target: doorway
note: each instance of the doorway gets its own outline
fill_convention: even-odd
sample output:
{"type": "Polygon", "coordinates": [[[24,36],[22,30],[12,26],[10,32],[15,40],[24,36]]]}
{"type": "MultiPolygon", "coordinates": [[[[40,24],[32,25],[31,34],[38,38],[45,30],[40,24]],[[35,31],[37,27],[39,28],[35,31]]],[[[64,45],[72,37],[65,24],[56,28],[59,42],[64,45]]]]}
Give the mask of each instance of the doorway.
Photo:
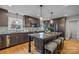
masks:
{"type": "Polygon", "coordinates": [[[79,20],[72,20],[74,21],[69,21],[69,29],[70,27],[69,39],[72,39],[79,40],[79,20]]]}

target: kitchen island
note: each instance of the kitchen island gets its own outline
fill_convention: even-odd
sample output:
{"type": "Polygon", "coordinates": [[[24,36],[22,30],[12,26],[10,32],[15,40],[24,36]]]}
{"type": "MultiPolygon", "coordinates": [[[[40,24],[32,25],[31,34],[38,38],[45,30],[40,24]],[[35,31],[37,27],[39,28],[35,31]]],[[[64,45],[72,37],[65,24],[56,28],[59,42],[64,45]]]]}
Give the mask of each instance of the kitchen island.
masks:
{"type": "Polygon", "coordinates": [[[45,53],[44,45],[49,42],[56,39],[62,35],[62,32],[51,32],[49,33],[41,32],[39,33],[35,33],[33,34],[35,46],[37,51],[43,54],[44,53],[45,53]]]}

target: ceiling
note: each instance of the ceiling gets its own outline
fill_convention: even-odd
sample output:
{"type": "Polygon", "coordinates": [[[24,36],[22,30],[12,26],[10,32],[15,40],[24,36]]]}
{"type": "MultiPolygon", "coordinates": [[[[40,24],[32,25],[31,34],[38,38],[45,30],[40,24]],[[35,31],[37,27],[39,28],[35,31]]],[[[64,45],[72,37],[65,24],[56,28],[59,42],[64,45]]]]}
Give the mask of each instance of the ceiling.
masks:
{"type": "MultiPolygon", "coordinates": [[[[54,18],[66,16],[70,16],[74,15],[79,14],[79,5],[43,5],[42,10],[43,12],[42,13],[43,17],[42,15],[43,19],[47,20],[51,18],[51,12],[53,12],[52,18],[54,18]]],[[[32,16],[38,18],[40,18],[40,6],[38,5],[14,5],[10,6],[6,5],[0,5],[0,8],[2,8],[6,9],[10,12],[14,13],[18,13],[22,15],[27,15],[32,16]]]]}

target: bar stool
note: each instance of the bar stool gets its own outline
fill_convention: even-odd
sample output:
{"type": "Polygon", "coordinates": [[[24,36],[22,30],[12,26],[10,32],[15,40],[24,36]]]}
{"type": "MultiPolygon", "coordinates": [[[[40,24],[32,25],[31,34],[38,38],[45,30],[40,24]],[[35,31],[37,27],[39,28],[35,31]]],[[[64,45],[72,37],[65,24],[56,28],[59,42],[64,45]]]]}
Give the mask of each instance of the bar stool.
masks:
{"type": "Polygon", "coordinates": [[[53,40],[58,44],[57,48],[58,50],[57,49],[58,53],[60,53],[62,48],[63,48],[64,44],[64,38],[62,37],[57,38],[59,39],[53,40]]]}
{"type": "Polygon", "coordinates": [[[57,39],[53,41],[56,42],[59,46],[61,42],[61,39],[57,39]]]}
{"type": "Polygon", "coordinates": [[[53,42],[50,42],[46,44],[45,45],[45,49],[51,52],[52,53],[56,53],[57,47],[57,43],[52,41],[53,42]]]}
{"type": "Polygon", "coordinates": [[[53,41],[57,43],[57,53],[58,53],[62,52],[60,51],[62,46],[61,47],[61,42],[62,40],[58,38],[59,39],[57,39],[53,41]]]}
{"type": "Polygon", "coordinates": [[[60,46],[61,44],[61,50],[63,48],[64,44],[64,38],[63,37],[59,37],[59,38],[61,41],[60,46]]]}

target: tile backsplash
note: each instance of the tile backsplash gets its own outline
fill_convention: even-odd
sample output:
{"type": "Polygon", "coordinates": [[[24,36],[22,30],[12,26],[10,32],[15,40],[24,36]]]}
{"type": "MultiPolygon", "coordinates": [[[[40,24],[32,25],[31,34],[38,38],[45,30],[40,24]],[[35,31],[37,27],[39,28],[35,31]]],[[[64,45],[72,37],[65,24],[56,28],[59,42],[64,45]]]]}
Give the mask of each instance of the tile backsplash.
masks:
{"type": "MultiPolygon", "coordinates": [[[[27,28],[29,27],[24,27],[24,29],[20,31],[16,31],[19,32],[25,32],[38,31],[44,31],[44,29],[39,27],[35,28],[31,27],[27,28]]],[[[8,34],[13,32],[15,31],[12,31],[8,30],[8,27],[0,27],[0,34],[8,34]]]]}
{"type": "Polygon", "coordinates": [[[8,34],[9,33],[8,28],[9,27],[0,27],[0,34],[8,34]]]}

